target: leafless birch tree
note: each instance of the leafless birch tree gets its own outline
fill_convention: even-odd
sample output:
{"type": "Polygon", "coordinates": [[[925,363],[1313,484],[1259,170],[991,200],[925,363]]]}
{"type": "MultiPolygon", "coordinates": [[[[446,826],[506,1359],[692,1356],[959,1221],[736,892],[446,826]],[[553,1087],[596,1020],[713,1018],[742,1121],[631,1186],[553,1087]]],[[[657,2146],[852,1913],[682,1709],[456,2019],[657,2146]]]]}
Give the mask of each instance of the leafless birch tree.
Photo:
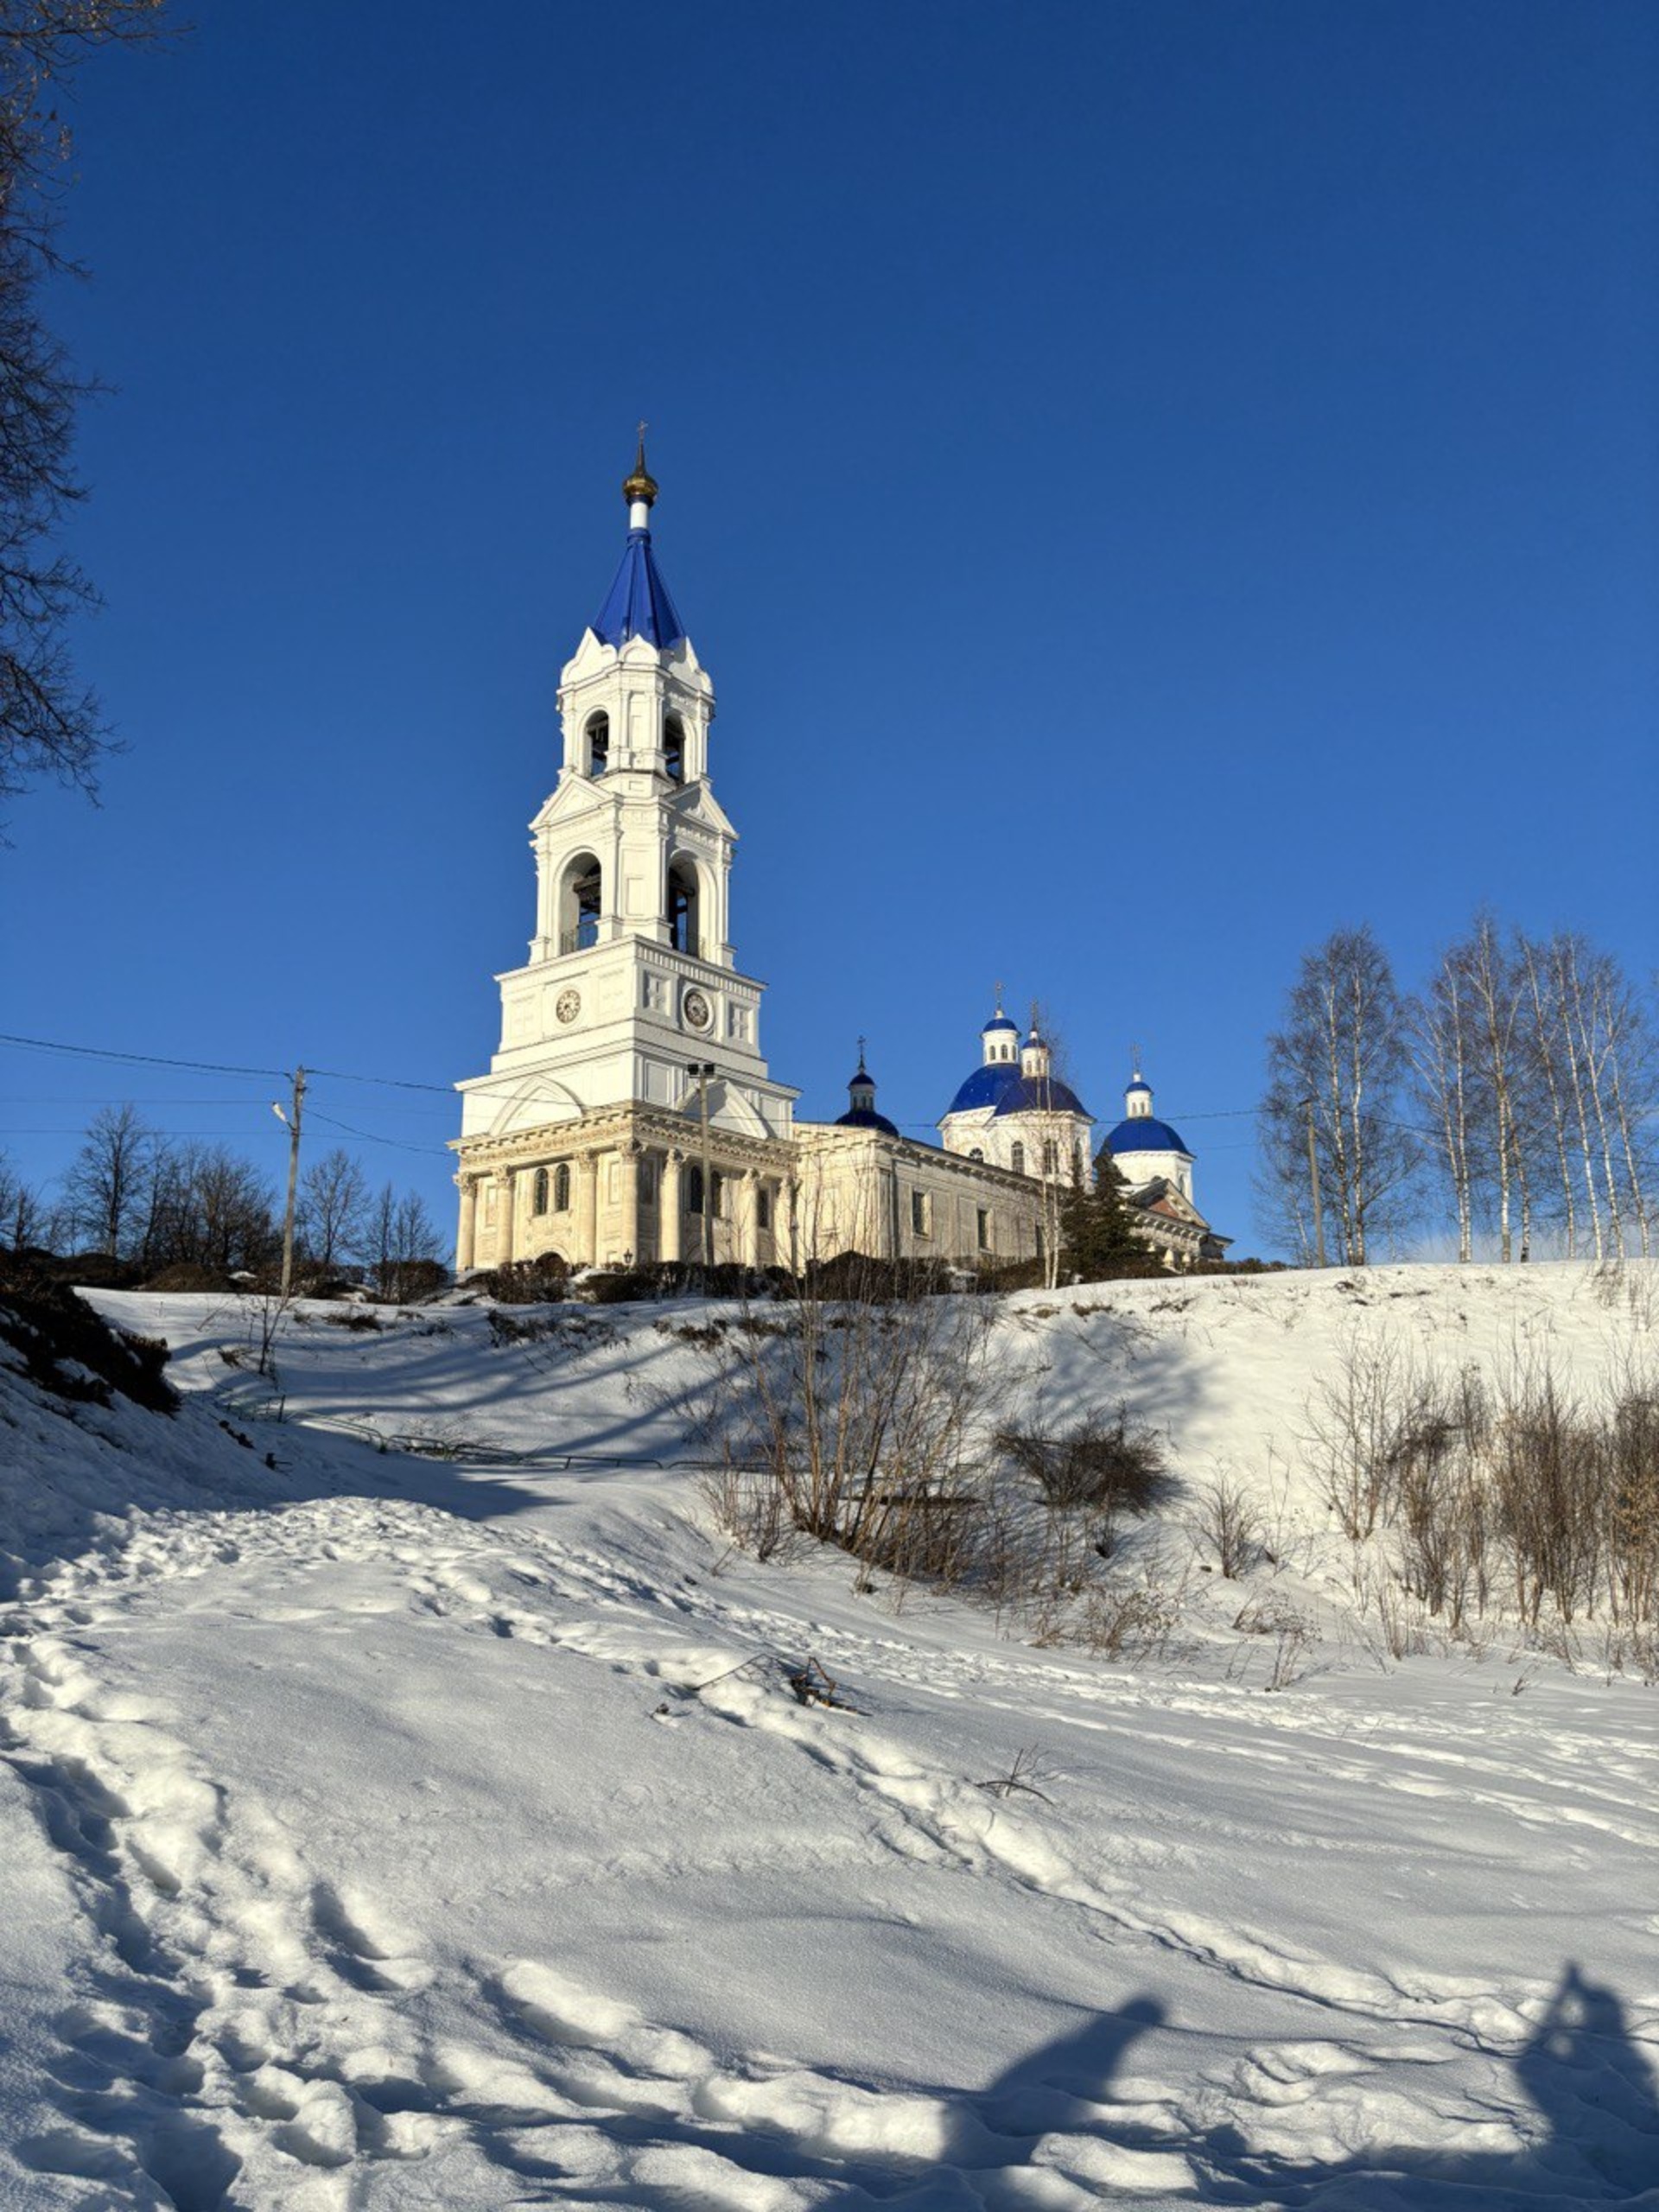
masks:
{"type": "Polygon", "coordinates": [[[1275,1229],[1300,1237],[1306,1258],[1306,1198],[1309,1173],[1306,1130],[1311,1099],[1316,1160],[1325,1216],[1340,1259],[1348,1265],[1364,1265],[1413,1219],[1421,1145],[1409,1120],[1408,1033],[1405,1011],[1387,955],[1369,926],[1338,931],[1305,957],[1287,1000],[1284,1026],[1268,1039],[1269,1081],[1259,1121],[1262,1155],[1259,1182],[1275,1229]]]}

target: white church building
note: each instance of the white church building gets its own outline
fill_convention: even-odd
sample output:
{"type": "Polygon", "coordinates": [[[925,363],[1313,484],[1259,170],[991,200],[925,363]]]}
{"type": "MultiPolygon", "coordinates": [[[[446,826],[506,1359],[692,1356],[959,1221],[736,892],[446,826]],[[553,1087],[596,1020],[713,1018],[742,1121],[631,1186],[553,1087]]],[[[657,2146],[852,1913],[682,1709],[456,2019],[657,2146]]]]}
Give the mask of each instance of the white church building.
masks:
{"type": "MultiPolygon", "coordinates": [[[[1092,1173],[1092,1116],[1052,1067],[1048,1045],[997,1010],[982,1033],[982,1061],[956,1092],[935,1146],[905,1138],[880,1111],[861,1052],[846,1112],[832,1123],[797,1119],[798,1091],[772,1079],[760,1046],[763,986],[736,965],[729,885],[737,834],[714,793],[709,749],[715,696],[656,563],[650,524],[658,486],[646,472],[644,444],[625,486],[629,533],[609,594],[560,677],[563,762],[556,786],[530,825],[537,878],[535,928],[525,963],[500,976],[501,1041],[486,1074],[461,1082],[457,1266],[462,1271],[556,1253],[573,1267],[705,1259],[793,1268],[844,1251],[984,1264],[1039,1258],[1052,1245],[1060,1192],[1092,1173]]],[[[1221,1252],[1192,1196],[1192,1154],[1151,1110],[1152,1095],[1137,1071],[1110,1143],[1146,1240],[1173,1266],[1221,1252]]]]}

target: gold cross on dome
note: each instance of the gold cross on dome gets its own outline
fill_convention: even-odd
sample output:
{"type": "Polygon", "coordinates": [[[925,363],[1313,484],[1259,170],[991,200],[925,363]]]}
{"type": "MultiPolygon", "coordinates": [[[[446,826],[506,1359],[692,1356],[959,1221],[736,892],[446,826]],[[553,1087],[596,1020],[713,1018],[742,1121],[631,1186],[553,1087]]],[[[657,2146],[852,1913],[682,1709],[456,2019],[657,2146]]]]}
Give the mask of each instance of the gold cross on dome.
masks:
{"type": "Polygon", "coordinates": [[[994,989],[996,1012],[1001,1014],[1005,985],[1001,980],[994,983],[994,989]]]}
{"type": "Polygon", "coordinates": [[[649,427],[648,422],[641,420],[637,426],[639,438],[643,442],[649,427]]]}
{"type": "Polygon", "coordinates": [[[861,1034],[858,1039],[858,1064],[861,1068],[864,1066],[867,1040],[861,1034]]]}

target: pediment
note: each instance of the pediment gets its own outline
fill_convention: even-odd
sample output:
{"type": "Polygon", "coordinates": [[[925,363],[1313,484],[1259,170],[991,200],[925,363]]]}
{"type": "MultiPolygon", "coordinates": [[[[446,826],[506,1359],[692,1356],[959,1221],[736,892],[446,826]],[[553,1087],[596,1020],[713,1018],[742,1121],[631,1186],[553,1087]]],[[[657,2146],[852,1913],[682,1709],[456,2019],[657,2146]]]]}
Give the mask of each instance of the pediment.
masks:
{"type": "Polygon", "coordinates": [[[613,811],[612,801],[585,778],[572,774],[563,777],[530,825],[532,833],[559,823],[572,823],[589,815],[600,819],[613,811]]]}
{"type": "Polygon", "coordinates": [[[522,1077],[507,1087],[499,1109],[491,1122],[488,1135],[499,1138],[581,1118],[585,1109],[582,1101],[568,1085],[543,1071],[522,1077]]]}
{"type": "Polygon", "coordinates": [[[676,821],[693,823],[713,830],[735,842],[738,834],[706,781],[699,781],[670,800],[671,813],[676,821]]]}

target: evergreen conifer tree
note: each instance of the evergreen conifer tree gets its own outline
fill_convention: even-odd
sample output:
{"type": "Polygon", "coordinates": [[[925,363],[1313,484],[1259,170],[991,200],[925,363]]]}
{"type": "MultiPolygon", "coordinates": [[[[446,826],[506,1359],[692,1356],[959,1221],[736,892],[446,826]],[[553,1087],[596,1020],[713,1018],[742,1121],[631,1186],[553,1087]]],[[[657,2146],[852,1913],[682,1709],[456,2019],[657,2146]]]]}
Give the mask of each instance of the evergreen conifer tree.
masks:
{"type": "Polygon", "coordinates": [[[1063,1273],[1080,1281],[1099,1280],[1122,1269],[1126,1263],[1146,1260],[1148,1249],[1132,1225],[1133,1216],[1123,1198],[1123,1183],[1108,1147],[1103,1146],[1096,1159],[1093,1189],[1087,1187],[1078,1169],[1062,1202],[1060,1225],[1063,1273]]]}

